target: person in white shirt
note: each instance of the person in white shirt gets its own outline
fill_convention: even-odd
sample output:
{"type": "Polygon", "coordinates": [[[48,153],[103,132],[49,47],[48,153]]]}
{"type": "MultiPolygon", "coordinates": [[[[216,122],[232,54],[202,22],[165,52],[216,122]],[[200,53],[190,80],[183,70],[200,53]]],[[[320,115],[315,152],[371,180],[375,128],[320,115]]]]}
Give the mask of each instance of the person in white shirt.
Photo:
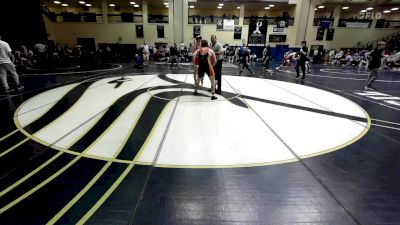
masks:
{"type": "Polygon", "coordinates": [[[342,66],[346,66],[351,65],[352,61],[353,63],[353,58],[349,52],[345,57],[345,58],[341,60],[341,62],[342,66]]]}
{"type": "Polygon", "coordinates": [[[181,44],[179,46],[179,50],[181,53],[184,49],[185,51],[185,45],[182,41],[181,44]]]}
{"type": "Polygon", "coordinates": [[[17,86],[17,90],[22,90],[24,87],[20,84],[18,75],[16,71],[15,67],[13,63],[14,59],[14,56],[12,55],[12,51],[8,43],[1,40],[1,35],[0,38],[0,77],[4,90],[7,94],[10,90],[7,80],[7,73],[11,73],[14,80],[17,86]]]}
{"type": "Polygon", "coordinates": [[[394,65],[395,67],[396,62],[399,62],[400,60],[400,52],[398,52],[395,50],[392,55],[388,56],[386,60],[385,59],[385,64],[387,67],[387,69],[393,69],[394,65]]]}
{"type": "Polygon", "coordinates": [[[142,49],[143,59],[145,65],[148,65],[149,57],[150,53],[148,44],[146,43],[148,42],[144,42],[143,46],[142,44],[140,48],[142,49]]]}
{"type": "Polygon", "coordinates": [[[337,55],[335,55],[333,64],[335,64],[335,65],[339,63],[340,63],[340,61],[342,58],[344,54],[344,52],[342,51],[339,52],[335,54],[337,55]]]}
{"type": "Polygon", "coordinates": [[[370,53],[371,52],[362,51],[360,57],[360,61],[358,65],[358,71],[361,71],[362,68],[364,68],[365,72],[368,68],[369,64],[368,57],[370,53]]]}
{"type": "Polygon", "coordinates": [[[335,50],[333,48],[329,51],[328,55],[329,53],[329,63],[332,64],[333,64],[335,54],[335,50]]]}

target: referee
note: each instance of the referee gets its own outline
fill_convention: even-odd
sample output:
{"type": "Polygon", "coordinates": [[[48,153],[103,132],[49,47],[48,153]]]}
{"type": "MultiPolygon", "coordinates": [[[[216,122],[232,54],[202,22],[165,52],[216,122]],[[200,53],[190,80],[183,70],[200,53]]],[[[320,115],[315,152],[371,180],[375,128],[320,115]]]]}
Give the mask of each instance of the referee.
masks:
{"type": "Polygon", "coordinates": [[[216,35],[212,35],[211,38],[211,48],[215,53],[217,61],[217,62],[214,66],[215,77],[216,83],[216,93],[220,95],[222,90],[222,77],[221,79],[222,71],[223,53],[222,45],[219,43],[217,41],[216,35]]]}

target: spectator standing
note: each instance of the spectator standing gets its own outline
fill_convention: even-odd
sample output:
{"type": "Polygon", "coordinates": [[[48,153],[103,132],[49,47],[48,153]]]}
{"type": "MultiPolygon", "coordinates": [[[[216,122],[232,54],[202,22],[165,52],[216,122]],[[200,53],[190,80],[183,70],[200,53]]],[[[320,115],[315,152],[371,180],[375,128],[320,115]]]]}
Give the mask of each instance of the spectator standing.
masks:
{"type": "MultiPolygon", "coordinates": [[[[301,43],[302,47],[299,53],[299,59],[297,61],[296,67],[295,67],[297,75],[296,78],[299,78],[300,74],[299,66],[301,69],[303,74],[301,78],[301,79],[305,79],[305,75],[306,71],[305,66],[307,58],[307,55],[308,49],[305,41],[302,41],[301,43]]],[[[315,58],[315,55],[314,56],[315,58]]]]}
{"type": "Polygon", "coordinates": [[[263,70],[264,74],[269,73],[271,77],[272,75],[272,71],[269,66],[272,54],[271,52],[272,50],[271,51],[271,46],[269,45],[267,45],[265,49],[263,51],[263,70]]]}
{"type": "Polygon", "coordinates": [[[45,63],[46,59],[47,46],[43,44],[40,42],[38,42],[38,43],[34,45],[34,49],[36,53],[37,57],[38,64],[42,66],[44,66],[44,61],[45,63]]]}
{"type": "Polygon", "coordinates": [[[146,41],[145,41],[143,45],[141,45],[141,48],[143,56],[143,63],[144,65],[148,65],[150,52],[149,47],[149,46],[146,41]]]}
{"type": "Polygon", "coordinates": [[[377,47],[377,48],[372,51],[369,56],[370,58],[370,65],[369,63],[370,74],[368,78],[367,79],[365,90],[374,90],[376,89],[372,87],[372,83],[377,79],[378,75],[378,71],[381,66],[381,60],[383,57],[383,52],[386,45],[386,43],[384,42],[380,42],[377,47]]]}
{"type": "Polygon", "coordinates": [[[17,86],[17,90],[23,90],[24,86],[20,84],[18,75],[16,71],[16,69],[13,63],[14,59],[14,56],[12,55],[12,51],[8,43],[4,41],[1,40],[1,35],[0,38],[0,77],[4,90],[7,94],[10,90],[7,80],[7,76],[8,72],[12,75],[14,81],[17,86]]]}
{"type": "Polygon", "coordinates": [[[249,66],[249,63],[250,53],[249,49],[245,48],[244,50],[244,54],[241,60],[241,65],[239,73],[240,76],[242,73],[244,68],[245,68],[251,72],[251,74],[255,74],[254,73],[249,66]]]}
{"type": "Polygon", "coordinates": [[[216,92],[217,94],[221,94],[222,86],[222,71],[223,55],[224,51],[223,53],[222,45],[221,44],[217,42],[217,38],[216,35],[212,35],[211,38],[211,48],[214,52],[215,53],[217,62],[214,67],[215,76],[216,84],[216,92]]]}

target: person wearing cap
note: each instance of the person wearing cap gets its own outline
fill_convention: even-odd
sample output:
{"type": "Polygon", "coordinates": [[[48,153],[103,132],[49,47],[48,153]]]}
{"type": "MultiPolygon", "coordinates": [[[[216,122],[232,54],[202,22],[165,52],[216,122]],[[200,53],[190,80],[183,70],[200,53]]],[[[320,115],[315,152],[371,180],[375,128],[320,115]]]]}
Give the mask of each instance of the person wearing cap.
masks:
{"type": "Polygon", "coordinates": [[[370,74],[368,78],[367,79],[365,90],[376,90],[374,89],[376,88],[372,87],[372,83],[377,79],[378,75],[378,71],[381,66],[381,60],[383,57],[383,52],[385,48],[386,44],[385,42],[379,42],[377,48],[372,51],[369,56],[370,58],[370,63],[368,68],[370,69],[370,74]]]}
{"type": "Polygon", "coordinates": [[[214,67],[215,76],[216,84],[216,92],[217,94],[221,94],[222,82],[222,77],[221,79],[222,73],[222,65],[223,57],[224,51],[223,53],[222,45],[219,43],[217,41],[216,35],[212,35],[211,38],[211,48],[214,52],[215,53],[217,62],[214,67]]]}

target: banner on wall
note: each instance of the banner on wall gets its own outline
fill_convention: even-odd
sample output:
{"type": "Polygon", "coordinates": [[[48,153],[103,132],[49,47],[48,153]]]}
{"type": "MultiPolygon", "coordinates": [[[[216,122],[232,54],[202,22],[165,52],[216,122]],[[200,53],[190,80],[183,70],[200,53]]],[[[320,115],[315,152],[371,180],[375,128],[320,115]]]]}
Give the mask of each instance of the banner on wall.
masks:
{"type": "Polygon", "coordinates": [[[193,38],[195,38],[200,35],[201,35],[201,26],[199,25],[194,25],[193,28],[193,38]]]}
{"type": "Polygon", "coordinates": [[[270,34],[269,37],[269,42],[278,42],[282,43],[286,42],[287,38],[287,35],[285,34],[270,34]]]}
{"type": "Polygon", "coordinates": [[[225,19],[224,21],[223,19],[223,30],[226,31],[234,31],[234,20],[229,20],[225,19]]]}
{"type": "Polygon", "coordinates": [[[278,20],[276,24],[276,27],[281,28],[288,27],[288,21],[286,20],[278,20]]]}
{"type": "Polygon", "coordinates": [[[216,30],[223,30],[223,22],[225,21],[221,20],[217,20],[216,30]]]}
{"type": "Polygon", "coordinates": [[[327,34],[326,39],[328,41],[332,41],[333,40],[334,32],[334,28],[331,28],[327,30],[327,34]]]}
{"type": "Polygon", "coordinates": [[[282,27],[273,27],[273,32],[283,32],[284,30],[284,28],[282,27]]]}
{"type": "Polygon", "coordinates": [[[323,40],[324,34],[325,29],[323,28],[318,28],[316,38],[316,40],[320,40],[319,41],[323,40]]]}
{"type": "Polygon", "coordinates": [[[234,29],[234,39],[239,39],[240,41],[242,34],[242,27],[238,26],[235,26],[234,29]]]}
{"type": "Polygon", "coordinates": [[[368,28],[370,25],[370,23],[368,22],[346,22],[346,27],[355,27],[368,28]]]}
{"type": "Polygon", "coordinates": [[[143,31],[143,25],[138,25],[137,23],[136,28],[136,37],[141,38],[145,37],[144,36],[143,31]]]}
{"type": "Polygon", "coordinates": [[[164,29],[164,25],[157,25],[157,37],[160,38],[165,38],[164,29]]]}
{"type": "Polygon", "coordinates": [[[257,17],[252,17],[250,20],[248,38],[248,45],[251,46],[264,46],[266,42],[267,33],[268,23],[266,19],[260,20],[257,19],[257,17]]]}

